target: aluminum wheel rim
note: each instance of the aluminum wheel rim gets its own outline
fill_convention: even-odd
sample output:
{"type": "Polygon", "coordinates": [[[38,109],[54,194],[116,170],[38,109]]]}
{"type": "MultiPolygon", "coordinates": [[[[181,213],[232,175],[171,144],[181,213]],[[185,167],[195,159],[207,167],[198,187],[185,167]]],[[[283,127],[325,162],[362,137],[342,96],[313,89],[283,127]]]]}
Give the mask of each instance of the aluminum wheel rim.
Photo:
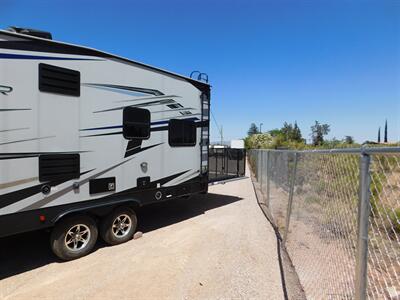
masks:
{"type": "Polygon", "coordinates": [[[115,219],[112,225],[112,231],[115,236],[119,238],[125,237],[130,231],[130,230],[132,227],[132,221],[129,215],[125,214],[121,214],[116,218],[115,219]]]}
{"type": "Polygon", "coordinates": [[[65,236],[65,245],[69,250],[74,251],[79,251],[86,247],[89,242],[91,237],[91,233],[89,228],[87,225],[83,224],[78,224],[73,226],[68,230],[66,235],[65,236]]]}

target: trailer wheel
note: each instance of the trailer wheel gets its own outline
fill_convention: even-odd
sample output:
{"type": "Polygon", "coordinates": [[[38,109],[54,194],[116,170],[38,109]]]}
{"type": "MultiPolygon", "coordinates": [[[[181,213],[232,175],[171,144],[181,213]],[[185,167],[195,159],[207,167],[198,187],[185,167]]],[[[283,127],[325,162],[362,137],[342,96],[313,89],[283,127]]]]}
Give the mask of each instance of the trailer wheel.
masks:
{"type": "Polygon", "coordinates": [[[73,217],[60,221],[53,230],[50,239],[51,248],[56,256],[63,260],[73,260],[87,255],[93,248],[96,242],[98,234],[98,231],[96,223],[91,217],[85,215],[73,217]]]}
{"type": "Polygon", "coordinates": [[[127,207],[120,207],[112,212],[102,220],[100,228],[100,234],[105,242],[111,245],[115,245],[123,243],[131,239],[136,231],[137,225],[137,220],[135,212],[131,208],[127,207]]]}

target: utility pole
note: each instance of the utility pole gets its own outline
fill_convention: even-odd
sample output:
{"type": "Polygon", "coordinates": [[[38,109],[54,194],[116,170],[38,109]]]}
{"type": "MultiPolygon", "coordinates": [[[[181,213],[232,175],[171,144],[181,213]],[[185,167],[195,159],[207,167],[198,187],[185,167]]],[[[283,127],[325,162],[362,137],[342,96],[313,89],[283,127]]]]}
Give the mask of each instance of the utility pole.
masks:
{"type": "Polygon", "coordinates": [[[263,123],[260,123],[259,129],[259,133],[262,133],[262,128],[261,130],[263,123]]]}
{"type": "Polygon", "coordinates": [[[221,145],[223,145],[223,126],[221,125],[220,133],[221,139],[221,145]]]}

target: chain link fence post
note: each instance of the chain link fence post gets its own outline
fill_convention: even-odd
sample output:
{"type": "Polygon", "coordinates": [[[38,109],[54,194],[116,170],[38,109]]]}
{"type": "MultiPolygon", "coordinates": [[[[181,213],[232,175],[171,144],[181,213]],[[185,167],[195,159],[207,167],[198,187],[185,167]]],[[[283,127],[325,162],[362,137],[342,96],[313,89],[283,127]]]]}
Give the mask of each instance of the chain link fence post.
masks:
{"type": "Polygon", "coordinates": [[[358,225],[357,246],[356,263],[355,286],[355,300],[363,300],[367,298],[367,277],[368,255],[368,233],[370,209],[370,163],[371,159],[369,155],[363,152],[360,158],[360,187],[358,211],[358,225]]]}
{"type": "Polygon", "coordinates": [[[261,170],[260,165],[260,158],[261,150],[257,150],[257,155],[256,160],[257,170],[256,175],[257,173],[257,180],[259,183],[260,178],[260,174],[261,170]]]}
{"type": "Polygon", "coordinates": [[[254,174],[256,179],[257,179],[258,173],[258,164],[257,166],[258,162],[257,160],[258,156],[258,150],[253,150],[254,154],[253,152],[254,160],[254,174]]]}
{"type": "Polygon", "coordinates": [[[297,168],[298,154],[296,151],[294,154],[294,158],[292,174],[291,173],[290,183],[289,196],[287,208],[286,220],[286,224],[284,233],[283,244],[286,245],[287,238],[289,229],[290,219],[291,215],[293,198],[295,182],[297,168]]]}
{"type": "Polygon", "coordinates": [[[270,207],[270,171],[270,151],[266,151],[266,205],[269,209],[270,207]]]}
{"type": "Polygon", "coordinates": [[[264,169],[264,150],[260,150],[261,154],[260,159],[260,179],[259,181],[261,193],[263,190],[263,185],[264,169]]]}

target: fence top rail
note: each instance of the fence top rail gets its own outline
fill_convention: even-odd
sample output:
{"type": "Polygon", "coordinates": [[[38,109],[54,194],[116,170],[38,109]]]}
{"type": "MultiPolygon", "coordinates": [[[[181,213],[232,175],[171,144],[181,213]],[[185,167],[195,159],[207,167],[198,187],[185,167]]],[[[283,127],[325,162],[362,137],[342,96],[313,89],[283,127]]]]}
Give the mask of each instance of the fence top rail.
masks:
{"type": "Polygon", "coordinates": [[[250,150],[266,151],[277,152],[304,153],[308,153],[331,154],[338,154],[342,153],[353,154],[375,154],[396,153],[400,153],[400,147],[361,147],[359,148],[349,148],[331,149],[327,149],[305,150],[286,150],[264,149],[252,149],[250,150]]]}

